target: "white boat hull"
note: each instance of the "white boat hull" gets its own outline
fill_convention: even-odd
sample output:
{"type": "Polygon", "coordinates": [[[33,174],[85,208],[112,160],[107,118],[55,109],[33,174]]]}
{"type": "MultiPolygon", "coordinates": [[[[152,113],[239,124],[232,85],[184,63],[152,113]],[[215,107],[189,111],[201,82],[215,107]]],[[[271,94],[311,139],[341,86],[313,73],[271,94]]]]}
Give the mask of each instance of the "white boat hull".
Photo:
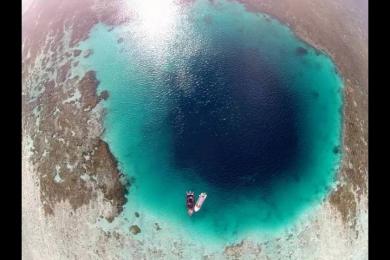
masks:
{"type": "Polygon", "coordinates": [[[204,202],[207,197],[207,194],[205,193],[201,193],[199,196],[199,197],[194,207],[194,211],[196,212],[200,210],[204,202]]]}

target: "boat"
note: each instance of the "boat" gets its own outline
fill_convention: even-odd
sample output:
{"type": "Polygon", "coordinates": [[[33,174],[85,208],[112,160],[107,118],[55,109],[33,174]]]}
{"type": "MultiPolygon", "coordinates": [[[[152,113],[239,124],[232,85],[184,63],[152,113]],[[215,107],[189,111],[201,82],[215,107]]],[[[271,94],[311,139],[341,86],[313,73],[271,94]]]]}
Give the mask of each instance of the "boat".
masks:
{"type": "Polygon", "coordinates": [[[207,197],[207,194],[204,192],[202,192],[199,196],[199,197],[195,205],[194,210],[196,212],[200,210],[202,206],[202,205],[207,197]]]}
{"type": "Polygon", "coordinates": [[[194,196],[194,192],[190,191],[187,191],[186,194],[186,203],[187,211],[189,216],[193,216],[192,215],[194,212],[195,201],[194,196]]]}

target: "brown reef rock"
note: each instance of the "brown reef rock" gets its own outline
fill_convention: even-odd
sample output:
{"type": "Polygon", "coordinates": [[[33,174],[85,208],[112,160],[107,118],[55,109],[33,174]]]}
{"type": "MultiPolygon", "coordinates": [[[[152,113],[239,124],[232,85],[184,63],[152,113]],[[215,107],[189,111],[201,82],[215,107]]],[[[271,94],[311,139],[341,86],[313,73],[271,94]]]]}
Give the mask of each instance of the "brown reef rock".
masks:
{"type": "Polygon", "coordinates": [[[122,16],[124,9],[121,1],[104,2],[104,8],[99,8],[103,2],[92,0],[79,1],[75,0],[62,1],[58,0],[48,1],[35,0],[23,15],[22,30],[22,122],[23,138],[31,138],[32,154],[30,160],[36,170],[39,181],[42,205],[46,214],[53,214],[56,203],[67,200],[75,210],[96,197],[98,191],[104,193],[104,199],[110,202],[112,209],[104,216],[110,221],[121,212],[128,186],[126,180],[118,170],[117,163],[108,146],[100,137],[103,132],[102,123],[104,112],[99,102],[108,98],[108,92],[104,91],[99,96],[96,90],[99,83],[93,70],[81,75],[75,75],[74,69],[81,60],[93,54],[91,49],[81,56],[82,51],[77,48],[78,43],[88,38],[89,32],[94,25],[99,22],[112,26],[118,25],[129,21],[129,16],[122,16]]]}
{"type": "Polygon", "coordinates": [[[354,222],[356,214],[357,201],[354,195],[367,196],[368,190],[368,68],[368,0],[281,0],[277,1],[271,0],[235,0],[242,3],[249,11],[265,13],[288,25],[296,34],[300,38],[317,49],[329,55],[335,63],[344,81],[344,97],[343,118],[344,124],[342,153],[343,159],[337,179],[340,183],[335,191],[330,194],[330,201],[335,208],[339,210],[345,222],[354,222]]]}

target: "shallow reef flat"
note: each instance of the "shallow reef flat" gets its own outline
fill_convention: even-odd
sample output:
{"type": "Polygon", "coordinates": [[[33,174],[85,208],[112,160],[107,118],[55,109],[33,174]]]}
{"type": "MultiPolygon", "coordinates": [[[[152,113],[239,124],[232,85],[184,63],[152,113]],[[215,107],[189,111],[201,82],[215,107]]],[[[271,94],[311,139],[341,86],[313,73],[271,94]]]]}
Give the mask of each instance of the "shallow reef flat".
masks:
{"type": "MultiPolygon", "coordinates": [[[[287,25],[303,40],[332,57],[344,82],[343,131],[343,144],[335,150],[341,151],[343,156],[336,187],[319,205],[299,218],[296,224],[267,241],[258,242],[259,234],[252,234],[238,242],[229,243],[213,248],[197,243],[187,243],[179,236],[175,239],[167,239],[174,230],[169,221],[162,221],[159,215],[146,215],[150,210],[140,205],[137,212],[125,210],[126,192],[129,190],[128,203],[132,203],[131,192],[137,190],[137,180],[126,178],[118,168],[118,163],[103,138],[104,100],[110,100],[110,93],[97,91],[99,83],[95,72],[83,67],[83,59],[87,59],[94,53],[90,50],[81,50],[78,45],[88,38],[91,29],[99,22],[113,28],[133,21],[131,9],[122,1],[105,2],[89,0],[85,1],[34,1],[23,14],[22,45],[22,117],[23,123],[22,162],[22,253],[24,259],[59,259],[68,258],[91,259],[126,259],[130,258],[165,259],[177,258],[182,259],[278,259],[282,258],[299,259],[367,259],[368,248],[367,169],[367,89],[367,1],[315,0],[241,1],[250,11],[265,13],[287,25]]],[[[179,1],[184,5],[190,5],[192,1],[179,1]]],[[[296,52],[305,55],[302,50],[296,52]]]]}

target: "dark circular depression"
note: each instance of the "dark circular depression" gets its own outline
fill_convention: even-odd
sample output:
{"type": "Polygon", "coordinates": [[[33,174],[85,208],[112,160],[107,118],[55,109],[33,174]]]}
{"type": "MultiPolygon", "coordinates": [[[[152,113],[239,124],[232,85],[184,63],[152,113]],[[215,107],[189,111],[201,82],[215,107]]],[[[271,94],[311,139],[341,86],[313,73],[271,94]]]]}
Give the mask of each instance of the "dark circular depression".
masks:
{"type": "Polygon", "coordinates": [[[175,72],[167,75],[166,81],[173,96],[173,101],[170,106],[167,124],[171,131],[173,143],[173,165],[180,169],[192,169],[206,182],[218,188],[225,190],[271,185],[280,178],[285,178],[284,174],[295,172],[290,169],[295,166],[296,158],[299,153],[297,111],[296,96],[288,86],[288,77],[283,77],[283,71],[263,58],[265,54],[261,50],[236,47],[229,48],[225,46],[188,59],[186,66],[178,67],[175,72]]]}

